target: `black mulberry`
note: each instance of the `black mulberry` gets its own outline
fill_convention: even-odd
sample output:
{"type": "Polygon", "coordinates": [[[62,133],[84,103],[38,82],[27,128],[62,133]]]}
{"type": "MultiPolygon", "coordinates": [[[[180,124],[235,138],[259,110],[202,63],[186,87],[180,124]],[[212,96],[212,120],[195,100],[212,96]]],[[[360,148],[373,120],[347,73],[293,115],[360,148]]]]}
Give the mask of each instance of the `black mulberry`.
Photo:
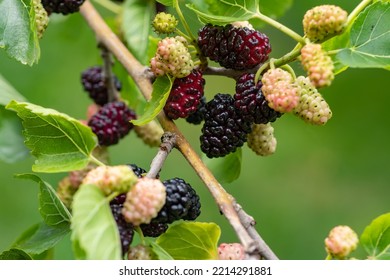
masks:
{"type": "Polygon", "coordinates": [[[66,15],[72,13],[78,12],[80,7],[84,2],[86,0],[41,0],[43,6],[50,16],[51,13],[60,13],[64,15],[66,15]]]}
{"type": "Polygon", "coordinates": [[[187,220],[195,220],[200,214],[200,202],[199,197],[196,192],[191,186],[182,179],[178,178],[172,178],[174,179],[165,180],[163,183],[166,188],[166,201],[163,207],[159,212],[156,218],[153,219],[152,222],[169,223],[182,219],[187,220]]]}
{"type": "Polygon", "coordinates": [[[222,94],[220,93],[215,95],[213,99],[206,104],[205,118],[205,122],[202,128],[202,134],[200,138],[201,145],[201,149],[209,158],[218,157],[222,157],[230,153],[234,152],[237,148],[242,146],[247,141],[247,135],[251,130],[251,124],[243,119],[239,111],[235,108],[233,97],[228,94],[222,94]]]}
{"type": "MultiPolygon", "coordinates": [[[[100,66],[94,66],[89,68],[82,72],[81,76],[81,80],[84,90],[89,93],[90,98],[94,100],[95,103],[102,106],[109,102],[109,96],[108,91],[103,73],[103,68],[100,66]]],[[[114,78],[113,76],[116,89],[119,91],[121,90],[121,84],[115,75],[114,78]]]]}
{"type": "Polygon", "coordinates": [[[120,139],[127,135],[133,127],[133,124],[129,122],[136,118],[135,112],[128,108],[126,104],[119,101],[108,103],[101,108],[97,113],[92,116],[88,123],[92,130],[97,136],[99,141],[99,145],[104,146],[108,146],[113,145],[118,143],[120,139]]]}

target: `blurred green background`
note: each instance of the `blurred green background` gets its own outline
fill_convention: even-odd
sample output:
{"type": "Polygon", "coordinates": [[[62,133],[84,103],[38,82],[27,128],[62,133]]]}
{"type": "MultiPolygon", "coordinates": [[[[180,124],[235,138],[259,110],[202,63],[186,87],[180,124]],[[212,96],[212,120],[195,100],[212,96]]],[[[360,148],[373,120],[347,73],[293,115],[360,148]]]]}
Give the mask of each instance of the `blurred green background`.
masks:
{"type": "MultiPolygon", "coordinates": [[[[360,235],[369,222],[379,215],[390,211],[390,172],[389,168],[390,144],[390,93],[390,73],[384,70],[364,69],[350,69],[336,77],[332,87],[320,90],[333,110],[333,118],[323,127],[312,126],[291,115],[286,115],[274,123],[278,145],[276,153],[269,157],[258,157],[244,145],[242,171],[239,180],[224,186],[257,222],[257,229],[268,244],[281,259],[324,259],[326,255],[324,249],[324,239],[332,227],[342,224],[349,225],[360,235]]],[[[7,57],[4,51],[0,51],[0,73],[21,93],[31,102],[63,112],[79,119],[84,119],[89,99],[82,89],[80,82],[80,73],[85,69],[100,62],[94,36],[80,15],[76,14],[68,17],[56,17],[51,23],[41,43],[42,55],[39,64],[32,67],[24,66],[7,57]]],[[[34,183],[13,178],[14,174],[31,172],[32,157],[14,164],[0,163],[0,251],[7,249],[23,230],[40,220],[37,198],[38,188],[34,183]]],[[[174,151],[168,159],[161,174],[162,179],[181,177],[192,184],[201,197],[202,213],[198,220],[218,223],[222,230],[221,242],[234,242],[238,241],[226,219],[220,215],[218,208],[203,184],[178,151],[174,151]]],[[[147,169],[157,150],[146,147],[133,132],[119,144],[110,148],[113,164],[134,163],[147,169]]],[[[301,20],[306,10],[316,5],[325,4],[321,1],[295,1],[292,8],[279,20],[298,32],[302,33],[301,20]]],[[[279,57],[291,49],[295,45],[293,41],[275,29],[267,27],[261,30],[269,35],[273,50],[272,56],[279,57]]],[[[211,98],[216,92],[234,93],[234,81],[227,78],[206,77],[206,95],[211,98]]],[[[178,124],[198,152],[201,126],[190,125],[179,119],[178,124]]],[[[55,251],[55,258],[62,259],[73,258],[68,237],[58,245],[55,251]]],[[[328,1],[327,4],[338,4],[349,12],[360,2],[356,1],[328,1]]],[[[39,174],[54,186],[67,174],[39,174]]],[[[357,258],[364,255],[361,250],[356,253],[357,258]]]]}

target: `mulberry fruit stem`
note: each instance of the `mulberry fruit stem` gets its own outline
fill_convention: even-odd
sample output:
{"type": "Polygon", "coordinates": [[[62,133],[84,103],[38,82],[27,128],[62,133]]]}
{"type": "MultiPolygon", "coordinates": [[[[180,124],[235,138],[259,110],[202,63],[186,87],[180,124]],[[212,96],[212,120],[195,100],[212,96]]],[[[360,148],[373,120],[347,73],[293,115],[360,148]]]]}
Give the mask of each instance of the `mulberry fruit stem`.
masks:
{"type": "Polygon", "coordinates": [[[194,46],[196,50],[199,55],[200,63],[203,67],[200,68],[205,68],[207,64],[207,59],[203,56],[201,51],[197,43],[197,40],[192,33],[190,28],[180,8],[179,4],[179,0],[174,0],[174,7],[182,24],[188,35],[185,34],[177,28],[176,29],[176,33],[178,33],[178,35],[182,36],[188,40],[189,44],[190,45],[194,46]]]}
{"type": "Polygon", "coordinates": [[[257,13],[256,13],[254,17],[259,19],[264,22],[272,26],[282,32],[296,41],[303,44],[305,43],[305,39],[300,35],[286,26],[271,18],[259,12],[257,13]]]}
{"type": "Polygon", "coordinates": [[[145,245],[146,245],[146,243],[144,235],[140,226],[135,226],[134,229],[136,231],[140,238],[140,244],[145,245]]]}
{"type": "Polygon", "coordinates": [[[119,93],[117,90],[112,70],[112,66],[113,62],[111,54],[107,48],[102,44],[99,45],[99,46],[101,50],[101,56],[103,60],[104,64],[103,73],[104,81],[106,85],[108,93],[108,102],[116,101],[119,100],[119,93]]]}
{"type": "Polygon", "coordinates": [[[91,154],[89,157],[91,161],[97,165],[98,166],[104,166],[106,165],[91,154]]]}
{"type": "MultiPolygon", "coordinates": [[[[162,111],[158,116],[158,119],[165,131],[170,131],[176,135],[176,146],[205,184],[211,194],[218,205],[221,211],[227,219],[239,238],[249,256],[258,258],[260,252],[266,252],[261,255],[268,259],[278,259],[268,246],[265,246],[257,240],[261,237],[254,228],[253,224],[249,225],[245,224],[241,218],[244,212],[242,209],[240,217],[235,208],[236,201],[220,184],[211,172],[205,165],[178,128],[162,111]]],[[[137,84],[141,92],[146,99],[150,99],[153,88],[144,66],[134,57],[107,25],[91,3],[87,0],[79,11],[96,35],[97,39],[107,47],[124,67],[137,84]]]]}
{"type": "Polygon", "coordinates": [[[181,10],[179,5],[179,1],[178,0],[174,0],[173,2],[174,6],[175,9],[180,19],[180,20],[188,35],[191,39],[191,41],[196,41],[196,39],[193,35],[189,26],[185,19],[185,18],[181,10]]]}
{"type": "Polygon", "coordinates": [[[271,67],[271,64],[276,68],[287,64],[297,59],[298,56],[300,56],[300,51],[303,45],[299,42],[290,52],[277,59],[272,59],[261,66],[256,73],[255,78],[255,82],[257,83],[260,78],[260,75],[271,67]]]}
{"type": "Polygon", "coordinates": [[[349,27],[355,19],[360,13],[363,9],[365,9],[370,3],[371,5],[372,0],[364,0],[360,2],[355,8],[348,16],[346,25],[348,29],[349,27]]]}

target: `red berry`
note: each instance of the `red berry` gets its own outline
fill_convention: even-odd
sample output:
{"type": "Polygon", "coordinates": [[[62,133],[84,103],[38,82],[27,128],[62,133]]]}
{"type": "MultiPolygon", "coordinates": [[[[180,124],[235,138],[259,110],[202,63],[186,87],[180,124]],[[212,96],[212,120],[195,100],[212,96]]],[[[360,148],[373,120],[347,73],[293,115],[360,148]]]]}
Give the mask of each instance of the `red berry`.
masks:
{"type": "Polygon", "coordinates": [[[189,75],[183,78],[176,78],[173,83],[171,91],[164,108],[164,111],[168,117],[172,119],[185,118],[196,111],[202,97],[204,93],[204,89],[205,81],[202,76],[201,72],[197,70],[193,70],[189,75]]]}
{"type": "Polygon", "coordinates": [[[212,60],[218,62],[222,67],[239,70],[250,69],[266,61],[271,50],[271,48],[268,37],[264,34],[256,30],[250,29],[246,27],[235,27],[231,24],[224,26],[215,26],[208,24],[201,29],[198,33],[198,44],[204,56],[208,57],[212,60]]]}

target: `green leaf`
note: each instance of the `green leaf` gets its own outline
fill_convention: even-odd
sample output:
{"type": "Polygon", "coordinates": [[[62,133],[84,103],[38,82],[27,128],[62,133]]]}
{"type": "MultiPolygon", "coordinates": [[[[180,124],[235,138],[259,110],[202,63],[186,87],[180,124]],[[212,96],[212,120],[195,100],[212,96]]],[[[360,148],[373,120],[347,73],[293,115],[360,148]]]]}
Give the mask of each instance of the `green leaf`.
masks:
{"type": "Polygon", "coordinates": [[[239,178],[241,170],[242,158],[242,151],[240,147],[233,153],[231,153],[224,157],[216,158],[211,159],[204,155],[203,154],[202,158],[206,165],[214,175],[220,183],[230,183],[239,178]]]}
{"type": "Polygon", "coordinates": [[[12,246],[23,250],[28,253],[35,255],[40,254],[48,250],[53,247],[67,235],[70,231],[69,226],[65,225],[54,227],[49,226],[44,223],[41,223],[30,228],[19,237],[17,241],[12,246]]]}
{"type": "Polygon", "coordinates": [[[360,238],[360,242],[363,247],[369,255],[369,259],[386,260],[390,260],[390,213],[388,213],[380,216],[373,220],[370,225],[366,227],[360,238]]]}
{"type": "Polygon", "coordinates": [[[6,105],[12,100],[22,101],[26,101],[24,97],[15,89],[12,86],[0,73],[0,105],[6,105]]]}
{"type": "Polygon", "coordinates": [[[171,78],[166,75],[157,78],[153,84],[153,88],[152,97],[150,101],[146,104],[145,109],[143,115],[136,119],[131,121],[134,125],[138,125],[140,126],[145,124],[149,122],[155,118],[165,105],[167,99],[171,90],[173,82],[171,78]]]}
{"type": "Polygon", "coordinates": [[[0,254],[0,260],[32,260],[32,257],[24,251],[20,249],[12,248],[10,250],[4,251],[0,254]]]}
{"type": "Polygon", "coordinates": [[[343,49],[337,54],[337,58],[346,66],[358,68],[382,68],[390,70],[390,31],[388,27],[390,23],[390,3],[377,2],[367,7],[358,17],[357,17],[352,26],[350,32],[350,38],[349,47],[343,49]]]}
{"type": "Polygon", "coordinates": [[[12,112],[7,111],[4,107],[0,106],[0,160],[9,163],[14,163],[25,158],[29,156],[29,151],[24,144],[24,139],[22,133],[22,126],[20,121],[16,114],[12,112]]]}
{"type": "Polygon", "coordinates": [[[25,0],[2,0],[0,3],[0,48],[5,48],[5,50],[10,57],[14,58],[24,64],[31,65],[38,62],[40,55],[40,51],[39,42],[36,29],[35,16],[35,12],[33,6],[31,5],[31,1],[25,0]]]}
{"type": "Polygon", "coordinates": [[[122,28],[125,39],[129,48],[137,59],[143,64],[147,64],[147,51],[149,38],[149,34],[152,32],[151,27],[151,22],[152,12],[154,9],[154,4],[152,1],[136,0],[126,0],[123,5],[122,24],[122,28]]]}
{"type": "Polygon", "coordinates": [[[156,1],[166,6],[173,6],[173,0],[158,0],[156,1]]]}
{"type": "Polygon", "coordinates": [[[19,174],[15,177],[22,179],[27,179],[32,180],[39,184],[40,190],[39,195],[39,199],[40,205],[39,210],[42,217],[47,225],[55,227],[67,225],[70,226],[71,215],[66,207],[58,197],[55,190],[53,189],[51,185],[44,181],[39,177],[33,174],[19,174]]]}
{"type": "Polygon", "coordinates": [[[157,244],[161,247],[176,260],[197,260],[218,259],[217,247],[221,232],[219,226],[214,223],[192,222],[182,222],[170,226],[169,229],[156,240],[157,244]]]}
{"type": "Polygon", "coordinates": [[[6,108],[16,111],[18,115],[23,121],[25,141],[26,146],[31,149],[33,155],[37,158],[32,168],[33,172],[65,172],[84,168],[93,157],[91,152],[97,144],[97,139],[89,127],[82,124],[77,120],[51,109],[44,108],[30,103],[11,101],[6,108]]]}
{"type": "Polygon", "coordinates": [[[151,248],[152,246],[153,251],[157,256],[159,260],[175,260],[169,254],[168,252],[167,252],[160,246],[155,242],[150,242],[151,248]]]}
{"type": "Polygon", "coordinates": [[[224,25],[236,21],[245,21],[255,17],[255,15],[259,13],[259,1],[249,0],[208,0],[202,5],[192,3],[185,5],[190,9],[196,13],[200,21],[205,23],[209,23],[217,25],[224,25]]]}
{"type": "Polygon", "coordinates": [[[73,246],[76,250],[76,257],[81,257],[86,259],[117,260],[121,259],[121,252],[119,235],[116,223],[112,215],[108,199],[96,186],[90,185],[82,185],[75,195],[72,207],[72,238],[73,246]]]}

